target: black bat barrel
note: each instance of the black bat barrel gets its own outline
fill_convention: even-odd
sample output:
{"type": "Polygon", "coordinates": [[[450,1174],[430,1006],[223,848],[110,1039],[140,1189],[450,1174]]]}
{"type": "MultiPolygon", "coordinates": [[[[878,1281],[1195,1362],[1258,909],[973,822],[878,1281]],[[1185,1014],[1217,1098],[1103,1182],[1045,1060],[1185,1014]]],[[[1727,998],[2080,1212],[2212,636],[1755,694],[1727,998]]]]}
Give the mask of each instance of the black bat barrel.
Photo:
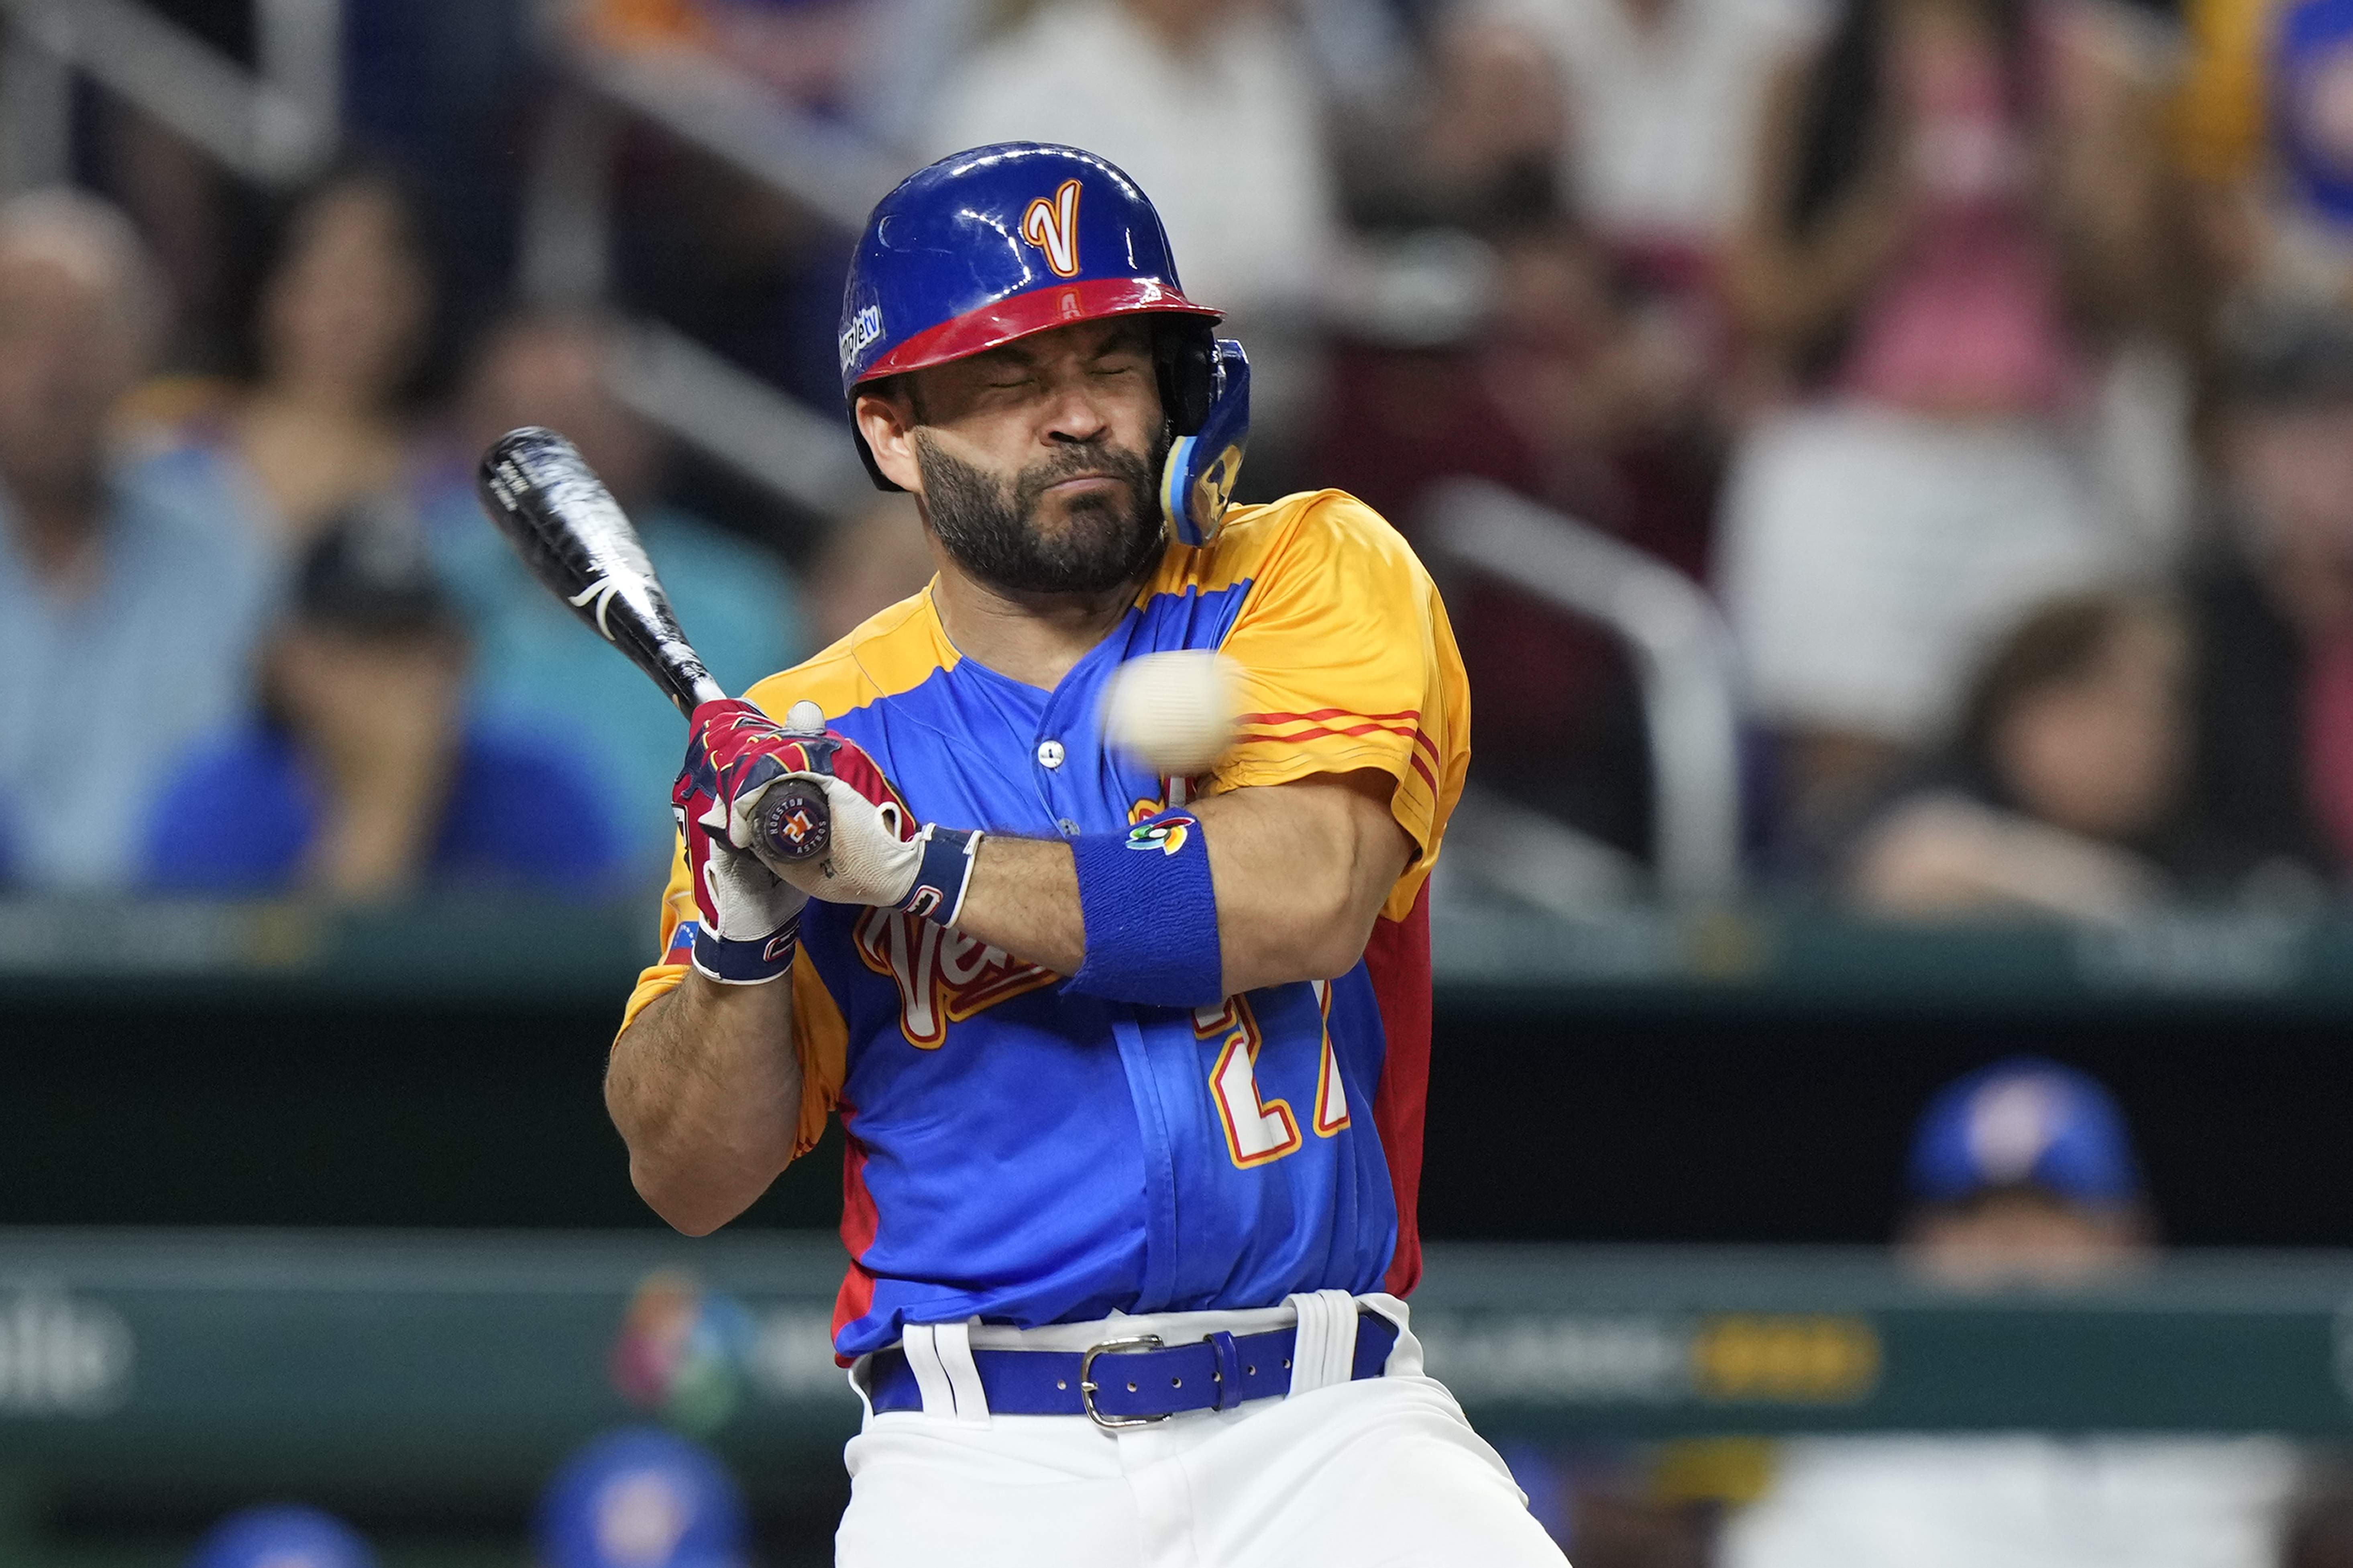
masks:
{"type": "MultiPolygon", "coordinates": [[[[609,491],[567,439],[550,429],[529,426],[501,436],[486,452],[478,473],[478,490],[487,513],[541,583],[570,606],[577,616],[649,675],[683,714],[726,695],[689,644],[634,529],[609,491]]],[[[771,786],[758,812],[767,849],[774,858],[800,861],[822,855],[829,845],[829,816],[822,790],[813,784],[790,779],[771,786]]]]}
{"type": "Polygon", "coordinates": [[[650,676],[683,713],[725,694],[688,643],[635,531],[612,496],[568,440],[551,430],[529,426],[509,433],[492,445],[480,463],[478,487],[486,510],[535,575],[585,622],[650,676]]]}

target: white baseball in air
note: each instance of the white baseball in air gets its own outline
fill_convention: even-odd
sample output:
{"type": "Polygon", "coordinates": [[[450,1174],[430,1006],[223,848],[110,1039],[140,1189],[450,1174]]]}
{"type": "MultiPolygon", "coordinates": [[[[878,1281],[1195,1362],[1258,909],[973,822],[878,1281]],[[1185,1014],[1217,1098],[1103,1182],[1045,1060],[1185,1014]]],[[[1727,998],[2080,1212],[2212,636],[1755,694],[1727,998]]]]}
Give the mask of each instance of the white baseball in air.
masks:
{"type": "Polygon", "coordinates": [[[1123,663],[1108,680],[1102,708],[1106,742],[1161,775],[1194,776],[1209,771],[1232,746],[1239,725],[1241,689],[1240,666],[1226,657],[1211,650],[1181,650],[1145,655],[1123,663]]]}
{"type": "Polygon", "coordinates": [[[786,713],[784,728],[788,733],[813,735],[823,734],[826,729],[826,719],[820,707],[813,701],[806,699],[796,701],[786,713]]]}

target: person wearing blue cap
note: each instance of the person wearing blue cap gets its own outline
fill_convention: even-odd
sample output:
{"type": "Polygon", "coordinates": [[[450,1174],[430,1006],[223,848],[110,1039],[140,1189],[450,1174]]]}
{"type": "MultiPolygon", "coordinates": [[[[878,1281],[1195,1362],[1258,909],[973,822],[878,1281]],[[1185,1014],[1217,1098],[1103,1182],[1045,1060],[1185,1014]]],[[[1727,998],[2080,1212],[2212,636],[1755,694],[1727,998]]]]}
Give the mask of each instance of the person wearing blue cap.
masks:
{"type": "Polygon", "coordinates": [[[1914,1210],[1905,1228],[1908,1256],[1920,1269],[1946,1283],[1962,1286],[2075,1283],[2130,1265],[2149,1251],[2154,1227],[2123,1114],[2105,1089],[2086,1075],[2039,1058],[2017,1057],[1994,1064],[1947,1086],[1932,1100],[1917,1124],[1906,1172],[1914,1210]]]}
{"type": "Polygon", "coordinates": [[[366,1540],[343,1521],[319,1509],[299,1505],[264,1505],[240,1510],[218,1521],[200,1542],[189,1558],[186,1568],[377,1568],[377,1557],[366,1540]]]}
{"type": "Polygon", "coordinates": [[[748,1555],[745,1506],[734,1479],[714,1455],[687,1439],[655,1427],[624,1429],[598,1437],[575,1453],[551,1480],[541,1499],[535,1522],[535,1553],[539,1568],[743,1568],[748,1555]]]}
{"type": "MultiPolygon", "coordinates": [[[[2270,1568],[2298,1468],[2290,1446],[2266,1438],[2054,1437],[2033,1433],[1951,1436],[1894,1435],[1793,1441],[1779,1446],[1767,1490],[1725,1522],[1717,1568],[2270,1568]]],[[[1904,1256],[1927,1278],[1959,1289],[2078,1288],[2152,1257],[2156,1226],[2123,1112],[2105,1087],[2083,1073],[2036,1057],[2011,1057],[1966,1076],[1934,1095],[1916,1124],[1905,1181],[1912,1207],[1903,1227],[1904,1256]]]]}

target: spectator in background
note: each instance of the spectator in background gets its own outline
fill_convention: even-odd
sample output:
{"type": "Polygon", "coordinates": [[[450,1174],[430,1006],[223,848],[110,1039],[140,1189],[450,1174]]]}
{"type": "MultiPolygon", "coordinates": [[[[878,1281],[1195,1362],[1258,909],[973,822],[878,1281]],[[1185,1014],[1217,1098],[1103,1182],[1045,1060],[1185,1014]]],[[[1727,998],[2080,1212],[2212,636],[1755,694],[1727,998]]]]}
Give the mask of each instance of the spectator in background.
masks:
{"type": "Polygon", "coordinates": [[[397,183],[382,173],[356,172],[330,179],[296,205],[262,282],[252,324],[255,380],[232,401],[196,415],[190,432],[236,470],[271,542],[292,559],[331,521],[364,500],[398,492],[408,456],[408,403],[427,354],[435,306],[432,279],[416,211],[397,183]]]}
{"type": "Polygon", "coordinates": [[[1782,70],[1769,93],[1749,210],[1727,254],[1729,295],[1756,344],[1810,401],[1766,421],[1746,437],[1726,496],[1718,578],[1765,716],[1783,731],[1790,805],[1799,841],[1819,843],[1905,755],[1942,728],[1978,641],[2045,595],[2134,565],[2161,570],[2180,498],[2159,487],[2104,489],[2091,481],[2103,441],[2156,431],[2121,472],[2164,472],[2186,442],[2180,375],[2158,344],[2193,316],[2157,141],[2158,82],[2107,11],[2059,0],[1848,0],[1826,44],[1782,70]]]}
{"type": "Polygon", "coordinates": [[[2113,919],[2161,897],[2168,883],[2149,847],[2177,802],[2189,754],[2189,648],[2179,616],[2163,602],[2117,593],[2066,597],[2038,609],[2003,641],[1979,675],[1964,706],[1959,735],[1940,777],[1904,796],[1866,831],[1849,877],[1851,894],[1862,907],[1885,914],[1930,915],[2006,909],[2113,919]]]}
{"type": "MultiPolygon", "coordinates": [[[[1352,214],[1369,230],[1364,252],[1389,270],[1389,281],[1344,321],[1317,436],[1314,470],[1379,509],[1412,536],[1433,482],[1469,474],[1508,486],[1639,546],[1695,577],[1704,572],[1720,443],[1704,411],[1704,366],[1675,333],[1660,331],[1609,248],[1574,219],[1560,194],[1559,151],[1567,118],[1556,62],[1519,30],[1459,20],[1440,26],[1430,74],[1386,126],[1364,128],[1351,142],[1346,184],[1352,214]],[[1424,273],[1450,286],[1395,286],[1424,273]]],[[[1646,754],[1630,680],[1609,636],[1498,583],[1460,584],[1455,621],[1474,687],[1487,696],[1476,716],[1477,780],[1638,856],[1650,845],[1646,754]]]]}
{"type": "Polygon", "coordinates": [[[377,1557],[366,1540],[343,1521],[319,1509],[297,1505],[266,1505],[242,1510],[221,1520],[206,1533],[189,1558],[186,1568],[376,1568],[377,1557]]]}
{"type": "Polygon", "coordinates": [[[1240,0],[1055,0],[965,61],[943,89],[922,147],[926,158],[1004,140],[1036,140],[1079,145],[1112,160],[1150,192],[1184,266],[1187,292],[1228,312],[1226,331],[1246,342],[1252,357],[1252,448],[1244,485],[1281,484],[1314,393],[1321,312],[1342,260],[1335,200],[1321,116],[1321,92],[1291,29],[1272,9],[1240,0]]]}
{"type": "Polygon", "coordinates": [[[1563,163],[1567,143],[1568,103],[1560,64],[1524,28],[1482,23],[1472,12],[1457,9],[1441,19],[1430,41],[1426,68],[1415,88],[1373,112],[1356,105],[1363,122],[1347,124],[1339,150],[1344,197],[1356,225],[1379,230],[1448,227],[1482,236],[1503,223],[1566,211],[1563,163]]]}
{"type": "Polygon", "coordinates": [[[1820,31],[1823,0],[1472,0],[1458,7],[1437,38],[1440,60],[1534,50],[1551,63],[1562,84],[1553,94],[1509,93],[1487,116],[1552,114],[1551,159],[1559,190],[1610,276],[1630,332],[1651,359],[1672,364],[1673,466],[1701,476],[1702,515],[1710,510],[1721,465],[1719,422],[1740,416],[1750,393],[1737,367],[1718,270],[1727,237],[1746,207],[1763,99],[1776,62],[1804,47],[1820,31]]]}
{"type": "Polygon", "coordinates": [[[431,886],[501,886],[576,894],[607,889],[616,855],[602,801],[585,784],[577,761],[536,739],[515,738],[465,714],[466,640],[406,519],[381,510],[354,511],[322,531],[305,555],[290,612],[262,654],[258,712],[195,744],[166,773],[144,835],[150,884],[161,889],[242,895],[311,889],[343,900],[376,900],[431,886]]]}
{"type": "Polygon", "coordinates": [[[640,673],[584,633],[575,616],[540,586],[480,513],[472,481],[475,458],[499,435],[522,425],[544,425],[570,437],[629,514],[695,647],[723,688],[738,693],[768,671],[787,667],[808,652],[792,579],[773,556],[660,500],[663,442],[611,395],[609,329],[593,319],[521,315],[496,328],[469,374],[460,402],[459,450],[423,487],[419,500],[434,557],[476,642],[473,701],[480,711],[519,731],[543,731],[585,755],[595,795],[617,831],[628,865],[655,874],[667,863],[674,834],[668,796],[682,754],[685,734],[674,708],[640,673]]]}
{"type": "Polygon", "coordinates": [[[1716,251],[1746,206],[1760,110],[1774,63],[1807,45],[1821,27],[1820,0],[1478,0],[1468,10],[1482,29],[1520,32],[1555,59],[1567,84],[1568,129],[1558,143],[1563,182],[1580,217],[1616,254],[1662,280],[1710,281],[1716,251]]]}
{"type": "MultiPolygon", "coordinates": [[[[576,101],[556,107],[542,138],[586,135],[611,184],[611,293],[633,312],[653,314],[747,372],[833,416],[842,408],[837,335],[849,240],[838,221],[794,195],[642,121],[607,145],[616,129],[576,101]]],[[[776,116],[777,137],[803,147],[812,169],[846,158],[860,169],[886,168],[911,140],[909,107],[933,103],[943,70],[967,51],[986,9],[964,0],[584,0],[563,9],[577,52],[638,56],[679,89],[776,116]]],[[[576,289],[546,275],[523,280],[531,297],[579,302],[576,289]]],[[[871,202],[890,183],[886,177],[859,199],[871,202]]]]}
{"type": "Polygon", "coordinates": [[[2340,0],[2189,0],[2185,6],[2192,45],[2177,117],[2179,160],[2192,180],[2211,257],[2240,306],[2353,309],[2353,8],[2340,0]]]}
{"type": "Polygon", "coordinates": [[[600,1436],[576,1452],[550,1481],[541,1499],[533,1528],[535,1568],[746,1568],[750,1557],[744,1504],[738,1486],[719,1459],[695,1443],[659,1428],[632,1428],[600,1436]]]}
{"type": "MultiPolygon", "coordinates": [[[[1817,1438],[1784,1443],[1765,1495],[1727,1521],[1717,1558],[1722,1568],[1822,1568],[1830,1563],[1916,1568],[2270,1568],[2296,1468],[2292,1448],[2271,1439],[2073,1438],[2001,1436],[1817,1438]]],[[[1905,1226],[1904,1254],[1926,1278],[1960,1290],[2047,1290],[2090,1288],[2151,1258],[2152,1222],[2121,1112],[2098,1083],[2053,1063],[2021,1058],[1997,1063],[1947,1088],[1929,1103],[1915,1136],[1907,1185],[1914,1208],[1905,1226]]]]}
{"type": "Polygon", "coordinates": [[[82,194],[57,188],[19,197],[0,207],[0,805],[16,881],[42,889],[110,889],[130,881],[157,768],[191,737],[237,710],[248,661],[274,590],[275,572],[235,493],[216,467],[183,455],[132,460],[110,444],[110,416],[144,371],[162,326],[158,286],[134,232],[116,210],[82,194]]]}
{"type": "Polygon", "coordinates": [[[2233,346],[2220,422],[2222,526],[2189,574],[2188,594],[2200,648],[2195,700],[2197,743],[2189,793],[2188,856],[2194,875],[2211,884],[2275,880],[2278,874],[2336,878],[2353,861],[2353,319],[2291,314],[2252,325],[2233,346]]]}
{"type": "Polygon", "coordinates": [[[2154,1226],[2123,1112],[2105,1089],[2087,1076],[2041,1058],[2020,1056],[2000,1061],[1947,1086],[1931,1100],[1915,1128],[1905,1176],[1912,1206],[1900,1239],[1911,1266],[1927,1278],[1958,1289],[1983,1290],[2012,1286],[2054,1288],[2089,1283],[2139,1266],[2152,1256],[2154,1226]]]}

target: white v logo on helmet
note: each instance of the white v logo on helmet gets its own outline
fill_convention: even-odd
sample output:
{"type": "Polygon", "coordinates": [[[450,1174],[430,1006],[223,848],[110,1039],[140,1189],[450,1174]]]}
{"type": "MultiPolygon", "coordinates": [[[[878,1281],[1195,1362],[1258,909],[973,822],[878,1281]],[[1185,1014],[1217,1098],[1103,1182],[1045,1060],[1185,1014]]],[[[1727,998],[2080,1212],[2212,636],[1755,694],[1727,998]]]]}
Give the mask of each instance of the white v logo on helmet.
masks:
{"type": "Polygon", "coordinates": [[[1028,207],[1021,226],[1021,237],[1042,250],[1053,273],[1065,278],[1075,276],[1079,270],[1077,217],[1082,188],[1078,179],[1063,181],[1052,198],[1038,197],[1028,207]]]}

